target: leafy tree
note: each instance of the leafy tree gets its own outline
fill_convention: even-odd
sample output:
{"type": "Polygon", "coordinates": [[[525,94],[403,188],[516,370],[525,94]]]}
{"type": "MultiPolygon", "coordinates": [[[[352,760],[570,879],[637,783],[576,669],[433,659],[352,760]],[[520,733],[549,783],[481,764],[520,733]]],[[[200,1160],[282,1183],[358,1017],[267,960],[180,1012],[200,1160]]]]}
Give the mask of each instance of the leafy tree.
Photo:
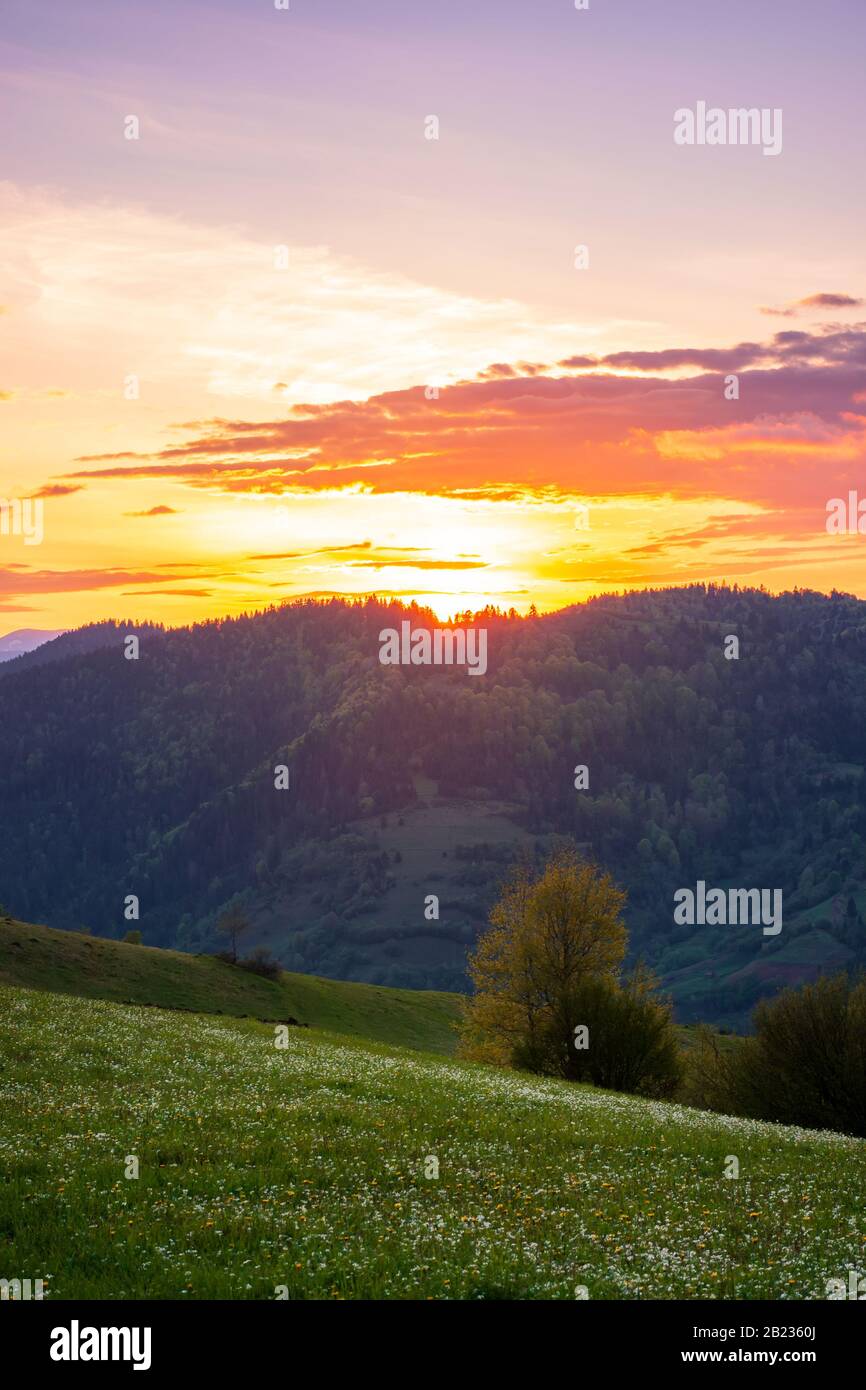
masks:
{"type": "Polygon", "coordinates": [[[463,1052],[508,1064],[518,1057],[525,1064],[543,1071],[552,1052],[566,1051],[573,1042],[575,1027],[580,1024],[580,988],[588,978],[616,979],[625,954],[627,935],[621,916],[626,896],[608,875],[580,858],[575,848],[565,846],[555,852],[537,878],[525,863],[516,868],[490,915],[491,927],[481,938],[468,966],[475,992],[466,1007],[463,1029],[463,1052]]]}
{"type": "Polygon", "coordinates": [[[238,943],[241,937],[249,933],[252,926],[240,905],[232,904],[222,913],[217,923],[217,930],[228,938],[232,963],[237,963],[238,957],[238,943]]]}

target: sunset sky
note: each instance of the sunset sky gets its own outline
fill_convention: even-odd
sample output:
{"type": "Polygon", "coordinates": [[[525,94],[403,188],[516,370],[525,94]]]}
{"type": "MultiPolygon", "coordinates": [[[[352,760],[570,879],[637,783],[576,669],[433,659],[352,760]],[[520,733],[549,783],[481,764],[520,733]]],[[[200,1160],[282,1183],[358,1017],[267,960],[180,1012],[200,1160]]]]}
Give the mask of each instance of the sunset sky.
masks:
{"type": "Polygon", "coordinates": [[[316,593],[416,596],[443,616],[483,604],[554,609],[604,590],[709,580],[866,593],[866,535],[828,535],[827,500],[866,489],[866,218],[863,0],[595,0],[582,12],[569,0],[293,0],[287,12],[267,0],[75,0],[50,6],[4,0],[0,25],[0,498],[43,498],[44,541],[0,534],[0,633],[121,617],[183,623],[316,593]],[[783,152],[772,158],[753,146],[677,146],[673,112],[703,100],[712,106],[782,109],[783,152]],[[725,399],[725,375],[739,376],[739,399],[725,399]],[[589,268],[575,268],[576,246],[588,247],[589,268]]]}

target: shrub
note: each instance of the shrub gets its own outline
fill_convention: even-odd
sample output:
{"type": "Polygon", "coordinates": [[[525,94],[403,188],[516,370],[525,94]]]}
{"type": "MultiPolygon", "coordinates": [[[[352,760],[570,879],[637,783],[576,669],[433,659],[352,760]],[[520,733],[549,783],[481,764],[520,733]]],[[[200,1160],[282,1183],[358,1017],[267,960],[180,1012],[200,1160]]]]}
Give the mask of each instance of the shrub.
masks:
{"type": "Polygon", "coordinates": [[[708,1030],[699,1030],[700,1036],[689,1064],[685,1098],[694,1104],[720,1111],[811,1128],[828,1128],[866,1138],[866,975],[852,980],[842,973],[760,1002],[754,1012],[755,1035],[728,1052],[722,1052],[708,1030]]]}
{"type": "Polygon", "coordinates": [[[544,1028],[534,1047],[516,1048],[514,1061],[533,1070],[560,1075],[570,1081],[587,1082],[607,1089],[658,1098],[671,1096],[681,1084],[683,1067],[677,1035],[673,1024],[670,1003],[654,995],[654,980],[640,969],[622,985],[609,977],[585,978],[574,988],[569,1003],[569,1033],[556,1026],[544,1028]],[[587,1047],[576,1047],[575,1030],[583,1025],[587,1030],[587,1047]]]}
{"type": "MultiPolygon", "coordinates": [[[[723,1051],[719,1044],[718,1037],[708,1025],[702,1024],[696,1028],[694,1045],[686,1054],[683,1082],[679,1098],[687,1104],[697,1108],[732,1114],[737,1112],[734,1098],[733,1061],[730,1051],[723,1051]]],[[[745,1039],[738,1045],[745,1046],[745,1039]]]]}
{"type": "Polygon", "coordinates": [[[248,957],[237,962],[239,968],[272,980],[277,979],[281,973],[282,969],[280,962],[271,956],[265,948],[259,947],[248,957]]]}

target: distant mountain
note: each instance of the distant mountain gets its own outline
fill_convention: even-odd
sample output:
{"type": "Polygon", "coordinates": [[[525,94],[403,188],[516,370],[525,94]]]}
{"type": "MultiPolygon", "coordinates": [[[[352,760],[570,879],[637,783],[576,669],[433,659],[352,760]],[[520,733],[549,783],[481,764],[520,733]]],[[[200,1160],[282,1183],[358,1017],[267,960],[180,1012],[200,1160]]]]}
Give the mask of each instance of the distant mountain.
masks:
{"type": "Polygon", "coordinates": [[[9,634],[6,638],[0,639],[0,661],[7,663],[0,674],[9,674],[88,653],[122,641],[123,636],[130,632],[136,633],[162,631],[161,626],[150,624],[134,624],[130,622],[108,620],[70,631],[33,633],[41,639],[28,647],[22,647],[2,655],[2,644],[29,634],[25,631],[9,634]]]}
{"type": "Polygon", "coordinates": [[[381,629],[436,624],[429,612],[376,602],[309,602],[171,631],[139,627],[139,660],[124,660],[125,624],[82,629],[2,669],[0,732],[0,899],[17,917],[116,936],[138,925],[146,942],[198,952],[216,944],[215,921],[227,903],[238,896],[254,925],[248,945],[264,944],[291,970],[394,986],[466,989],[465,960],[515,855],[543,858],[559,835],[571,837],[629,891],[626,919],[632,948],[661,974],[683,1023],[701,1019],[741,1028],[757,998],[826,971],[866,964],[866,603],[846,595],[693,587],[604,598],[540,618],[484,613],[489,666],[484,676],[447,666],[383,666],[379,660],[381,629]],[[701,881],[710,887],[782,890],[784,929],[674,922],[674,893],[701,881]],[[49,682],[39,664],[42,651],[56,653],[49,682]],[[123,915],[131,894],[140,901],[140,921],[123,915]],[[575,787],[578,765],[588,767],[589,787],[575,787]],[[282,766],[289,768],[288,789],[274,786],[282,766]]]}
{"type": "Polygon", "coordinates": [[[60,636],[64,630],[19,629],[0,637],[0,662],[4,662],[24,654],[28,653],[60,636]]]}

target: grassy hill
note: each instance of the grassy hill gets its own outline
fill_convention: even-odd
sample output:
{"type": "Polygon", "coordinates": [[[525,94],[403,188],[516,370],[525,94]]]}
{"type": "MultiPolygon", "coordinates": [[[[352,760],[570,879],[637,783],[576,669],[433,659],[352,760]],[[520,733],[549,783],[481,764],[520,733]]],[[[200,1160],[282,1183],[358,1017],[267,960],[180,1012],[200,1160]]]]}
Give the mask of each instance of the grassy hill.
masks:
{"type": "Polygon", "coordinates": [[[825,1298],[827,1281],[866,1266],[866,1229],[861,1196],[866,1175],[866,1143],[844,1137],[722,1117],[310,1030],[290,1029],[287,1049],[276,1048],[273,1027],[252,1019],[211,1018],[0,985],[0,1164],[0,1249],[4,1271],[45,1279],[52,1298],[275,1299],[283,1289],[291,1299],[446,1299],[825,1298]],[[725,1178],[731,1155],[739,1160],[739,1178],[725,1178]],[[127,1176],[131,1156],[138,1160],[138,1177],[127,1176]]]}
{"type": "Polygon", "coordinates": [[[301,1023],[341,1033],[438,1052],[451,1052],[457,1040],[452,1026],[459,1010],[459,996],[431,991],[402,990],[284,973],[274,982],[207,956],[195,956],[0,919],[0,983],[120,1002],[279,1021],[293,1017],[301,1023]]]}

